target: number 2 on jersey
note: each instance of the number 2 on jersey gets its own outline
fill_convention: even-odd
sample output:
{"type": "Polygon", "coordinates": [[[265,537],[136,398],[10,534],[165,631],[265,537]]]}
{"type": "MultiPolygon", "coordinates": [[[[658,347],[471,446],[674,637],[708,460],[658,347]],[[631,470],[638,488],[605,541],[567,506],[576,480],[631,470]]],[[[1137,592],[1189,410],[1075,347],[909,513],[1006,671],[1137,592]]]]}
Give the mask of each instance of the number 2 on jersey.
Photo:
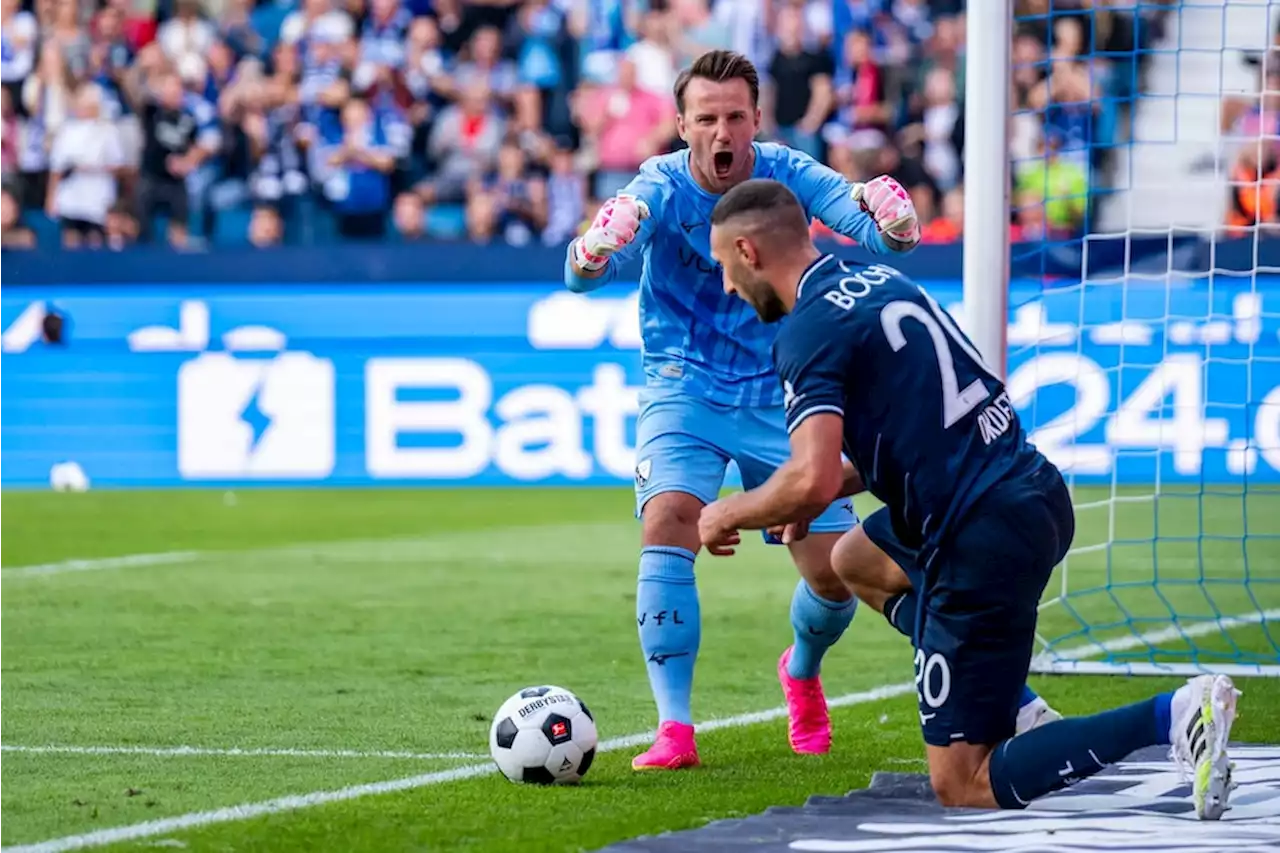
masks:
{"type": "Polygon", "coordinates": [[[960,389],[952,353],[948,338],[953,341],[991,378],[996,379],[994,373],[985,363],[979,354],[958,331],[950,317],[944,313],[932,297],[920,289],[929,306],[928,310],[915,302],[899,300],[888,303],[881,311],[880,320],[888,341],[894,352],[899,352],[908,343],[901,325],[906,318],[914,319],[926,328],[933,344],[942,384],[943,429],[949,428],[963,418],[990,395],[982,379],[976,379],[962,390],[960,389]]]}

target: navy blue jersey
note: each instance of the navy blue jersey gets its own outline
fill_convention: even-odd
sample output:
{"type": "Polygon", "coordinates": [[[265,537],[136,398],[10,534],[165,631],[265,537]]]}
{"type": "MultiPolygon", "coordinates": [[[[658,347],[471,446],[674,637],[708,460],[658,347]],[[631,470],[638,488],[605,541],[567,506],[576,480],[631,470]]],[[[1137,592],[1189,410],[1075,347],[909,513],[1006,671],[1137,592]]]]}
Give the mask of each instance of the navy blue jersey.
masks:
{"type": "Polygon", "coordinates": [[[775,368],[783,384],[788,430],[793,432],[808,416],[828,411],[844,416],[844,453],[854,462],[868,490],[889,508],[896,534],[913,549],[938,542],[987,489],[1015,470],[1028,470],[1045,460],[1027,441],[1003,383],[986,367],[975,347],[931,296],[892,267],[849,263],[828,255],[814,262],[802,277],[795,308],[783,322],[774,346],[775,368]]]}

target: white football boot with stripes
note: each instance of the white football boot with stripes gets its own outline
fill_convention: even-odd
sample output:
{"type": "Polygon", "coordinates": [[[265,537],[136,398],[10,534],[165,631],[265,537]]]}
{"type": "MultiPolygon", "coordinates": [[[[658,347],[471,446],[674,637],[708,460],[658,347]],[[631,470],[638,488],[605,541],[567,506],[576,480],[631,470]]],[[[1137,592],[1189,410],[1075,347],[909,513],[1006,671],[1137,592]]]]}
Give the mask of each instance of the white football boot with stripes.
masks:
{"type": "Polygon", "coordinates": [[[1192,783],[1196,816],[1202,820],[1218,820],[1228,808],[1228,798],[1233,787],[1232,766],[1227,753],[1230,731],[1235,719],[1237,698],[1240,694],[1229,677],[1222,675],[1202,675],[1191,679],[1173,694],[1171,712],[1172,725],[1170,757],[1177,765],[1184,779],[1192,783]]]}

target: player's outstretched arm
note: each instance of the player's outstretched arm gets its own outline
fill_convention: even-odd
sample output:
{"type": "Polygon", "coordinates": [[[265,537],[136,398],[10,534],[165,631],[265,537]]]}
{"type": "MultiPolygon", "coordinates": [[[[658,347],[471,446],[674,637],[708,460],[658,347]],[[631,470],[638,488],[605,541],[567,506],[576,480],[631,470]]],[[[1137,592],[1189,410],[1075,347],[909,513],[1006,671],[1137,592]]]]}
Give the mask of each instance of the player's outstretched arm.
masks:
{"type": "Polygon", "coordinates": [[[822,513],[839,495],[848,480],[842,464],[843,416],[838,412],[823,410],[801,420],[791,434],[792,455],[761,487],[727,497],[704,508],[700,517],[699,528],[703,545],[714,555],[732,555],[734,545],[738,544],[738,531],[744,529],[763,529],[813,519],[822,513]]]}
{"type": "Polygon", "coordinates": [[[883,175],[864,183],[852,183],[830,168],[799,152],[793,152],[791,164],[792,178],[790,185],[811,217],[817,218],[838,234],[850,238],[874,254],[910,252],[920,241],[921,231],[914,205],[908,192],[892,177],[883,175]]]}

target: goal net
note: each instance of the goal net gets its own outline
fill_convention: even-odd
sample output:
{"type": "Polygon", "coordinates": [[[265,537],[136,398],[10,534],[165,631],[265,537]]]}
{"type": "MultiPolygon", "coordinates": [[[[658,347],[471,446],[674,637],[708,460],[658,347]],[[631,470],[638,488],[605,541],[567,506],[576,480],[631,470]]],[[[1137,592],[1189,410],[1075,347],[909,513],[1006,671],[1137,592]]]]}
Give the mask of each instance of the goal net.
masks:
{"type": "MultiPolygon", "coordinates": [[[[1063,469],[1073,490],[1078,525],[1073,548],[1052,579],[1042,604],[1034,672],[1280,674],[1280,249],[1280,41],[1275,37],[1280,1],[1016,0],[1012,28],[1009,154],[1011,244],[1007,341],[1008,385],[1035,443],[1063,469]]],[[[969,33],[993,12],[983,3],[968,3],[969,33]]],[[[981,97],[971,76],[966,97],[981,97]]]]}

